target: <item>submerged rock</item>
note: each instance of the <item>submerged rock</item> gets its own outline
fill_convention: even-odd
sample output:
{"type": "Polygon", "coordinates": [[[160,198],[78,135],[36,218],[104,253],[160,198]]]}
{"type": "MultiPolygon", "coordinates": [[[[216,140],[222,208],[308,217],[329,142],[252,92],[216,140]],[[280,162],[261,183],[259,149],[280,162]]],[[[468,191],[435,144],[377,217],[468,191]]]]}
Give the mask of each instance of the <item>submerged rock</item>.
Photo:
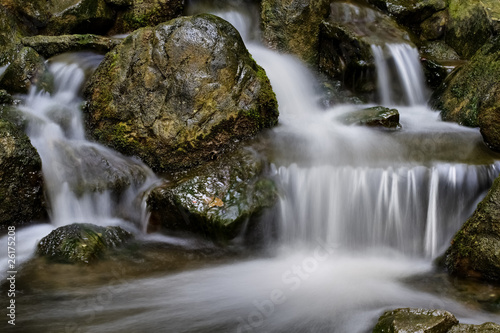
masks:
{"type": "Polygon", "coordinates": [[[278,110],[276,98],[264,70],[256,64],[246,49],[237,31],[227,22],[213,15],[203,14],[195,16],[179,18],[152,28],[143,28],[135,32],[109,53],[91,78],[86,90],[87,101],[86,114],[91,134],[100,142],[110,146],[125,154],[138,156],[155,170],[163,171],[191,167],[211,158],[214,153],[219,154],[243,139],[251,137],[263,129],[277,124],[278,110]]]}
{"type": "Polygon", "coordinates": [[[56,55],[68,52],[75,52],[87,50],[105,54],[122,42],[122,39],[105,37],[88,34],[86,35],[72,35],[50,36],[41,36],[26,37],[21,40],[22,44],[30,47],[36,50],[41,55],[46,58],[49,58],[56,55]]]}
{"type": "Polygon", "coordinates": [[[453,314],[443,310],[435,310],[404,308],[391,311],[386,311],[380,318],[372,333],[418,333],[422,332],[429,333],[445,333],[455,325],[459,323],[453,314]]]}
{"type": "Polygon", "coordinates": [[[435,109],[440,110],[443,120],[454,121],[462,125],[473,127],[480,126],[484,140],[492,149],[500,150],[500,136],[496,133],[500,127],[500,119],[497,115],[500,101],[500,87],[497,83],[500,76],[500,40],[498,38],[484,45],[470,61],[455,70],[447,79],[434,93],[431,99],[431,104],[435,109]]]}
{"type": "Polygon", "coordinates": [[[37,248],[37,255],[46,257],[51,260],[58,262],[75,264],[80,263],[88,264],[98,259],[109,249],[117,247],[121,245],[132,238],[132,234],[117,226],[103,227],[86,223],[76,223],[57,228],[41,240],[37,248]]]}
{"type": "Polygon", "coordinates": [[[371,127],[382,127],[392,129],[399,129],[401,126],[399,122],[399,114],[398,110],[394,109],[390,109],[382,106],[374,106],[376,107],[367,108],[360,110],[348,113],[347,115],[341,117],[341,121],[346,124],[352,124],[363,125],[371,127]]]}
{"type": "Polygon", "coordinates": [[[453,238],[452,242],[446,253],[445,263],[450,274],[465,277],[469,277],[498,282],[500,281],[500,178],[497,178],[486,196],[478,205],[475,211],[453,238]]]}
{"type": "Polygon", "coordinates": [[[0,229],[3,229],[10,225],[18,226],[46,216],[43,194],[43,178],[41,168],[41,160],[36,150],[31,144],[29,138],[12,124],[0,118],[0,229]]]}
{"type": "Polygon", "coordinates": [[[176,178],[172,184],[167,184],[153,189],[147,201],[151,213],[150,228],[160,227],[169,230],[176,230],[187,231],[203,235],[218,242],[227,242],[239,234],[247,223],[252,224],[264,209],[274,205],[277,198],[277,190],[273,181],[263,177],[264,162],[257,154],[249,150],[241,149],[217,160],[191,170],[188,174],[176,178]]]}
{"type": "Polygon", "coordinates": [[[20,50],[6,69],[3,74],[0,75],[0,89],[4,89],[13,94],[27,94],[32,86],[36,86],[40,89],[51,91],[53,87],[53,78],[49,71],[44,58],[38,54],[35,50],[29,47],[25,47],[20,50]]]}
{"type": "Polygon", "coordinates": [[[320,44],[319,65],[320,71],[332,77],[343,81],[347,87],[357,93],[374,93],[377,83],[374,56],[372,50],[372,45],[383,46],[388,43],[397,44],[409,44],[413,46],[407,32],[401,28],[389,17],[369,8],[350,3],[334,2],[331,6],[330,16],[327,21],[322,23],[320,31],[320,44]]]}
{"type": "Polygon", "coordinates": [[[454,315],[446,311],[440,310],[402,308],[391,311],[386,311],[380,318],[372,333],[463,333],[491,333],[500,331],[500,325],[493,323],[486,323],[479,325],[459,324],[454,315]]]}
{"type": "Polygon", "coordinates": [[[329,5],[330,1],[322,0],[318,1],[302,0],[263,0],[261,6],[262,30],[264,41],[273,48],[279,51],[295,54],[304,61],[309,64],[316,65],[318,61],[319,27],[321,22],[329,15],[329,5]]]}

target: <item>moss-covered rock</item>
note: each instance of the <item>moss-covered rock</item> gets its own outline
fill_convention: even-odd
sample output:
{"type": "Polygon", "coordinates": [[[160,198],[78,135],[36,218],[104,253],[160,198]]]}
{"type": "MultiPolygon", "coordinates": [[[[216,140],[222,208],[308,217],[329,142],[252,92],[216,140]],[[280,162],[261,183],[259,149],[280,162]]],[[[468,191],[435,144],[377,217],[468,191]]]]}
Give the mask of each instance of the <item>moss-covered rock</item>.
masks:
{"type": "Polygon", "coordinates": [[[147,201],[151,213],[150,228],[160,227],[169,230],[176,230],[187,231],[198,234],[219,242],[227,242],[239,234],[244,226],[250,228],[265,208],[271,207],[275,204],[277,197],[277,190],[273,181],[263,177],[264,161],[254,152],[245,149],[241,149],[226,156],[194,169],[185,175],[180,175],[171,183],[155,188],[151,193],[147,201]]]}
{"type": "Polygon", "coordinates": [[[25,46],[31,47],[44,57],[49,58],[56,55],[67,52],[75,52],[88,50],[103,54],[108,52],[123,41],[121,39],[105,37],[89,34],[85,35],[72,35],[46,36],[42,35],[22,38],[21,42],[25,46]]]}
{"type": "Polygon", "coordinates": [[[398,110],[394,109],[390,109],[382,106],[371,107],[349,113],[341,117],[340,120],[344,123],[350,125],[352,124],[361,125],[372,127],[382,127],[390,129],[399,129],[401,126],[399,122],[399,114],[398,110]]]}
{"type": "Polygon", "coordinates": [[[468,0],[450,0],[448,9],[449,13],[449,22],[445,38],[447,43],[455,49],[459,55],[467,59],[473,56],[476,52],[493,34],[497,26],[498,20],[498,13],[500,13],[500,2],[493,0],[486,0],[482,1],[476,0],[472,1],[468,0]]]}
{"type": "Polygon", "coordinates": [[[252,137],[260,131],[277,123],[278,111],[276,99],[264,70],[256,64],[246,49],[237,31],[227,22],[213,15],[203,14],[195,16],[179,18],[152,28],[139,29],[108,54],[92,76],[86,89],[87,104],[86,113],[91,134],[99,141],[127,155],[137,155],[154,169],[164,171],[190,167],[210,158],[215,153],[219,154],[242,139],[252,137]]]}
{"type": "Polygon", "coordinates": [[[22,225],[36,219],[42,218],[46,215],[43,196],[43,180],[41,168],[41,160],[36,150],[32,145],[28,137],[9,122],[0,119],[0,228],[3,229],[10,225],[22,225]]]}
{"type": "Polygon", "coordinates": [[[448,11],[444,10],[436,13],[424,21],[420,25],[420,39],[428,41],[436,40],[441,38],[445,35],[447,24],[448,26],[449,16],[448,11]]]}
{"type": "Polygon", "coordinates": [[[496,149],[500,149],[500,142],[495,139],[496,129],[500,127],[500,120],[496,120],[496,111],[497,107],[500,102],[500,87],[498,84],[498,77],[500,77],[500,38],[484,45],[470,61],[464,65],[455,69],[439,89],[436,90],[431,99],[431,104],[435,109],[440,110],[443,120],[454,121],[464,126],[476,127],[480,125],[479,117],[483,117],[483,121],[484,131],[483,136],[486,142],[496,149]]]}
{"type": "Polygon", "coordinates": [[[372,45],[382,46],[388,43],[399,44],[404,43],[413,45],[407,32],[401,28],[389,17],[369,8],[350,3],[336,2],[331,4],[331,11],[328,20],[322,23],[320,34],[320,43],[319,66],[320,71],[332,77],[343,81],[347,87],[357,93],[373,93],[376,89],[376,73],[372,45]]]}
{"type": "Polygon", "coordinates": [[[12,13],[6,6],[0,5],[0,66],[3,66],[9,63],[14,57],[18,50],[17,45],[19,40],[23,35],[24,31],[15,19],[15,17],[12,13]]]}
{"type": "Polygon", "coordinates": [[[451,245],[447,251],[445,262],[450,274],[459,276],[479,278],[492,281],[500,281],[500,178],[497,178],[487,195],[478,205],[475,211],[453,238],[451,245]]]}
{"type": "Polygon", "coordinates": [[[386,311],[379,319],[372,333],[447,333],[454,325],[458,324],[458,321],[453,314],[443,310],[411,309],[413,308],[403,308],[390,311],[386,311]]]}
{"type": "Polygon", "coordinates": [[[302,0],[263,0],[261,4],[262,34],[266,43],[273,48],[280,51],[294,54],[307,63],[316,66],[318,61],[319,29],[320,24],[329,14],[329,6],[330,1],[322,0],[318,1],[302,0]]]}
{"type": "Polygon", "coordinates": [[[109,7],[105,0],[67,0],[65,1],[54,1],[49,11],[53,14],[45,27],[41,31],[42,34],[49,35],[75,34],[98,34],[105,35],[115,22],[115,13],[111,7],[109,7]]]}
{"type": "Polygon", "coordinates": [[[0,89],[4,89],[12,94],[21,93],[26,94],[32,86],[36,86],[40,89],[51,91],[53,87],[53,78],[49,71],[44,58],[38,54],[35,50],[29,47],[25,47],[20,50],[1,76],[0,74],[0,89]]]}
{"type": "Polygon", "coordinates": [[[158,0],[154,1],[142,0],[117,0],[109,1],[107,2],[112,2],[113,4],[125,8],[119,10],[114,26],[112,29],[111,33],[114,34],[130,32],[139,28],[149,26],[154,26],[160,23],[165,22],[182,15],[184,7],[184,0],[158,0]]]}
{"type": "Polygon", "coordinates": [[[485,323],[480,325],[462,324],[457,325],[451,328],[447,333],[495,333],[500,332],[500,325],[490,322],[489,323],[485,323]]]}
{"type": "Polygon", "coordinates": [[[103,256],[107,250],[121,245],[132,238],[132,234],[119,227],[114,226],[110,227],[101,227],[96,225],[85,223],[74,223],[76,224],[67,225],[56,229],[40,241],[37,247],[37,255],[46,257],[51,261],[74,264],[89,264],[103,256]]]}
{"type": "Polygon", "coordinates": [[[438,11],[443,10],[446,6],[446,0],[367,0],[367,2],[372,4],[394,17],[399,22],[403,24],[408,25],[422,22],[438,11]]]}

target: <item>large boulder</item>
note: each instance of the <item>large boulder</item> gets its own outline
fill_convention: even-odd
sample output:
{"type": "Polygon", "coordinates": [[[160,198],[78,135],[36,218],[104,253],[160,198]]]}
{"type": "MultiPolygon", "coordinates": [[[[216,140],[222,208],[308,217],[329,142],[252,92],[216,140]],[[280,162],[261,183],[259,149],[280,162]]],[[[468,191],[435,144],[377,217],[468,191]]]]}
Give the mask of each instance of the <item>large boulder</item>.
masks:
{"type": "Polygon", "coordinates": [[[32,145],[28,137],[9,122],[0,119],[0,229],[5,229],[10,225],[22,225],[36,219],[43,218],[46,214],[43,195],[43,180],[41,168],[41,160],[36,150],[32,145]]]}
{"type": "Polygon", "coordinates": [[[4,89],[13,94],[19,93],[26,94],[32,86],[36,86],[47,91],[51,91],[53,86],[53,78],[49,71],[44,58],[38,54],[35,50],[29,47],[23,47],[16,55],[12,61],[0,77],[0,89],[4,89]]]}
{"type": "Polygon", "coordinates": [[[182,15],[184,7],[184,0],[159,0],[155,1],[133,0],[107,0],[109,4],[119,7],[117,17],[114,25],[110,33],[114,34],[130,32],[139,28],[149,26],[154,26],[163,22],[165,22],[182,15]]]}
{"type": "Polygon", "coordinates": [[[21,42],[25,46],[31,47],[44,57],[49,58],[53,56],[67,52],[92,51],[103,54],[108,52],[113,48],[122,42],[122,39],[116,38],[105,37],[89,34],[83,35],[71,35],[49,36],[42,35],[22,38],[21,42]]]}
{"type": "Polygon", "coordinates": [[[5,65],[9,63],[14,57],[17,52],[17,45],[19,40],[22,36],[24,32],[21,25],[19,25],[11,11],[6,7],[0,4],[0,67],[5,65]]]}
{"type": "Polygon", "coordinates": [[[483,123],[481,130],[486,143],[495,149],[500,149],[500,138],[495,134],[500,126],[500,120],[497,115],[497,111],[500,100],[500,87],[497,80],[500,75],[500,38],[491,42],[484,45],[470,61],[455,70],[440,87],[436,90],[431,99],[431,104],[435,109],[440,110],[443,120],[454,121],[462,125],[476,127],[483,123]]]}
{"type": "Polygon", "coordinates": [[[455,49],[459,55],[467,59],[473,56],[480,47],[495,33],[500,32],[499,26],[500,12],[500,3],[496,0],[476,0],[472,1],[468,0],[450,0],[448,9],[449,15],[449,20],[445,37],[447,43],[455,49]]]}
{"type": "Polygon", "coordinates": [[[376,76],[375,61],[372,49],[372,45],[383,47],[388,43],[397,44],[412,44],[408,33],[387,16],[370,8],[351,3],[341,2],[333,2],[331,6],[329,19],[321,24],[319,66],[320,71],[332,77],[343,81],[348,88],[358,93],[373,93],[376,89],[376,76]]]}
{"type": "Polygon", "coordinates": [[[316,66],[318,61],[319,30],[320,24],[329,14],[328,6],[331,1],[323,0],[318,1],[302,0],[263,0],[261,4],[262,34],[265,42],[273,48],[280,51],[294,54],[307,63],[316,66]]]}
{"type": "Polygon", "coordinates": [[[367,0],[367,2],[372,4],[395,18],[399,22],[406,25],[416,24],[422,22],[433,14],[445,8],[446,6],[446,0],[367,0]]]}
{"type": "Polygon", "coordinates": [[[452,242],[445,255],[445,262],[450,274],[465,277],[471,277],[500,282],[500,178],[497,178],[487,195],[478,205],[475,211],[453,238],[452,242]]]}
{"type": "Polygon", "coordinates": [[[264,210],[274,205],[277,198],[277,189],[273,182],[262,175],[266,165],[262,158],[252,150],[241,149],[229,155],[190,170],[188,174],[178,176],[170,183],[158,187],[152,190],[147,201],[151,216],[149,226],[150,230],[161,228],[168,230],[193,232],[219,242],[227,242],[242,232],[242,227],[252,228],[254,223],[264,210]]]}
{"type": "Polygon", "coordinates": [[[380,318],[373,331],[373,333],[428,333],[445,333],[455,325],[459,323],[453,314],[443,310],[433,310],[406,308],[402,308],[391,311],[386,311],[380,318]]]}
{"type": "Polygon", "coordinates": [[[37,247],[37,254],[56,262],[75,264],[89,264],[100,258],[108,250],[119,246],[132,238],[132,234],[117,226],[103,227],[86,223],[74,223],[74,224],[63,226],[54,230],[40,241],[37,247]]]}
{"type": "Polygon", "coordinates": [[[125,154],[138,156],[155,170],[166,171],[190,167],[221,153],[243,139],[251,137],[263,129],[277,124],[278,111],[277,102],[269,81],[263,69],[257,65],[248,52],[235,28],[225,21],[213,15],[203,14],[191,17],[182,17],[154,27],[140,29],[125,39],[123,43],[108,53],[89,81],[85,94],[87,98],[86,114],[90,132],[95,139],[125,154]]]}

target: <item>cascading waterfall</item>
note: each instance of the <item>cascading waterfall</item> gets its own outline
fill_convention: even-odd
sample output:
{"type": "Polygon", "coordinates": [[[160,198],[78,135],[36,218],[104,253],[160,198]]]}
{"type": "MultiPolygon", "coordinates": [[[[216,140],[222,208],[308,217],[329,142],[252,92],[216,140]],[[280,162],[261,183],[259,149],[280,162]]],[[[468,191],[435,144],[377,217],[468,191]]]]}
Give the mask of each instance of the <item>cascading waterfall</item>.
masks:
{"type": "Polygon", "coordinates": [[[386,105],[401,105],[400,95],[402,94],[403,98],[402,102],[409,106],[425,105],[426,101],[426,97],[423,72],[419,60],[419,55],[417,50],[408,44],[392,44],[390,43],[383,46],[375,45],[371,46],[375,62],[377,75],[378,91],[381,104],[386,105]]]}

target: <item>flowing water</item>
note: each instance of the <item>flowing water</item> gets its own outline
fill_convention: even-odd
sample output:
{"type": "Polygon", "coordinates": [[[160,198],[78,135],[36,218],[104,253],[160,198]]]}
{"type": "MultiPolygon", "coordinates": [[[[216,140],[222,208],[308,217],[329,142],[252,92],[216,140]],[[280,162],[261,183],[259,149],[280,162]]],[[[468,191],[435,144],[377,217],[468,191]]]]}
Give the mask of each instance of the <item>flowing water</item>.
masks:
{"type": "MultiPolygon", "coordinates": [[[[20,305],[18,324],[28,332],[369,332],[383,311],[399,307],[444,308],[456,314],[462,322],[500,321],[498,316],[472,309],[446,298],[416,290],[402,282],[406,278],[431,271],[433,259],[444,251],[453,235],[472,212],[500,171],[495,158],[484,149],[478,131],[443,122],[425,104],[425,89],[420,81],[417,54],[402,44],[373,49],[379,65],[379,82],[383,104],[397,107],[401,115],[402,130],[395,132],[345,125],[338,119],[365,106],[341,105],[327,109],[321,108],[313,75],[296,58],[269,50],[253,39],[249,25],[253,20],[240,11],[222,11],[218,8],[217,14],[230,21],[241,31],[250,52],[268,74],[280,105],[280,125],[271,131],[267,143],[272,164],[271,175],[280,187],[280,199],[276,209],[277,240],[266,256],[224,261],[204,267],[133,277],[118,274],[116,279],[93,285],[78,286],[79,282],[63,281],[63,275],[50,277],[58,284],[65,285],[54,290],[34,287],[18,298],[20,305]],[[404,101],[395,99],[386,72],[392,65],[404,88],[404,101]],[[382,61],[389,54],[396,59],[392,63],[382,61]]],[[[51,66],[59,85],[53,95],[34,91],[22,101],[21,110],[30,117],[28,134],[42,157],[51,205],[51,225],[38,225],[18,231],[23,257],[28,258],[37,239],[41,238],[56,226],[77,221],[120,225],[130,228],[144,218],[141,208],[143,194],[157,179],[142,163],[85,140],[79,107],[82,100],[78,97],[85,70],[94,66],[100,59],[77,65],[56,59],[51,66]],[[102,165],[101,160],[127,184],[125,191],[113,191],[102,165]],[[94,156],[92,165],[85,165],[88,156],[94,156]]]]}

